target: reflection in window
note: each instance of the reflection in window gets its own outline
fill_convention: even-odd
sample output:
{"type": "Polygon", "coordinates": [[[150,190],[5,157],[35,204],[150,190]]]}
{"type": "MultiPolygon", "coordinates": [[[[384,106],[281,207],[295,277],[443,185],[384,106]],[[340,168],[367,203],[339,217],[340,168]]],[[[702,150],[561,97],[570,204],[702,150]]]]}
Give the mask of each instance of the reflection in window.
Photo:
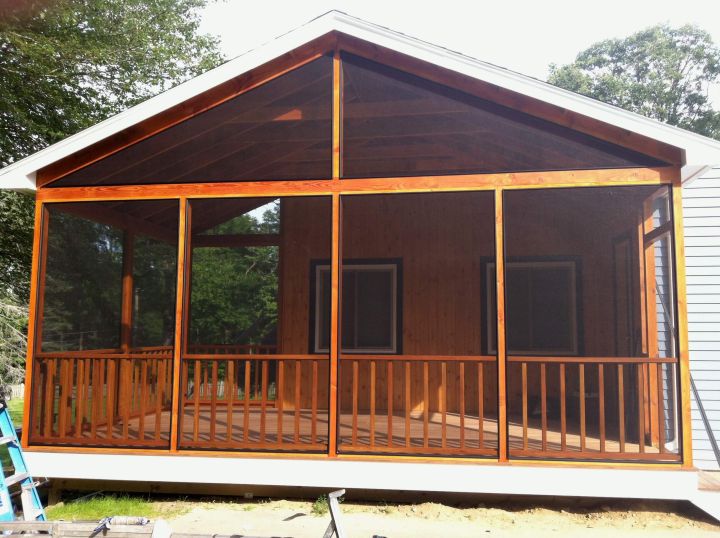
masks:
{"type": "MultiPolygon", "coordinates": [[[[398,263],[378,263],[356,264],[352,263],[343,266],[342,285],[343,289],[342,344],[342,352],[363,352],[396,353],[398,349],[398,263]]],[[[330,334],[330,265],[316,265],[314,274],[315,282],[315,311],[314,352],[327,352],[329,348],[330,334]]]]}
{"type": "MultiPolygon", "coordinates": [[[[573,355],[578,354],[580,321],[578,317],[580,299],[578,295],[577,280],[578,267],[575,261],[561,260],[509,261],[505,268],[507,323],[507,353],[521,355],[546,354],[573,355]]],[[[496,306],[494,302],[495,264],[487,264],[486,277],[487,297],[491,300],[487,303],[486,328],[488,339],[488,354],[496,354],[496,306]]]]}

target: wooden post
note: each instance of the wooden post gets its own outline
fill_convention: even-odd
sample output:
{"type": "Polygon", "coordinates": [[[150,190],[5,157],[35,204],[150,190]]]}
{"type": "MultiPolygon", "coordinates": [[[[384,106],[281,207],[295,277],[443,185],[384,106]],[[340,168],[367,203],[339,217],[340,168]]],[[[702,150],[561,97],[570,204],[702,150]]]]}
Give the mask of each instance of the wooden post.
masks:
{"type": "Polygon", "coordinates": [[[170,450],[174,452],[178,451],[178,436],[179,426],[178,421],[183,417],[179,411],[180,394],[180,383],[182,352],[184,337],[185,313],[186,309],[185,298],[189,279],[186,279],[187,265],[186,261],[187,253],[190,243],[191,215],[191,206],[187,198],[181,197],[179,201],[179,225],[178,229],[176,302],[173,359],[173,371],[171,421],[170,450]]]}
{"type": "Polygon", "coordinates": [[[132,231],[125,230],[123,237],[122,287],[121,328],[121,336],[120,345],[122,353],[129,353],[132,347],[133,311],[134,279],[133,275],[135,235],[132,231]]]}
{"type": "MultiPolygon", "coordinates": [[[[328,453],[330,457],[337,457],[338,387],[340,341],[338,334],[341,324],[340,318],[341,312],[340,297],[342,270],[341,228],[342,223],[341,212],[342,208],[339,194],[335,192],[332,196],[331,295],[331,312],[329,372],[328,453]]],[[[333,58],[333,107],[332,130],[332,181],[339,185],[341,172],[341,111],[342,101],[341,63],[339,50],[335,50],[333,58]]]]}
{"type": "Polygon", "coordinates": [[[338,389],[339,355],[340,348],[339,329],[341,325],[340,317],[341,313],[340,295],[341,283],[342,259],[340,240],[341,240],[341,203],[339,194],[335,193],[332,197],[332,248],[331,271],[331,306],[330,359],[329,371],[330,375],[329,406],[328,418],[329,422],[328,441],[329,456],[334,458],[337,454],[338,389]]]}
{"type": "Polygon", "coordinates": [[[23,448],[28,448],[31,433],[30,424],[31,420],[32,376],[34,361],[35,349],[41,347],[42,339],[42,327],[44,286],[47,255],[47,240],[49,224],[49,212],[39,200],[35,202],[35,216],[31,278],[30,282],[31,286],[30,295],[27,349],[26,361],[24,407],[22,428],[24,432],[21,443],[23,448]]]}
{"type": "Polygon", "coordinates": [[[495,188],[495,240],[497,327],[497,384],[498,406],[498,458],[500,462],[508,462],[507,398],[506,387],[506,355],[505,322],[505,292],[504,241],[504,221],[503,192],[502,188],[495,188]]]}
{"type": "Polygon", "coordinates": [[[677,332],[679,359],[680,418],[682,427],[682,455],[684,468],[693,468],[690,384],[690,373],[687,306],[687,298],[684,247],[684,238],[682,208],[682,183],[679,171],[672,185],[672,205],[674,248],[674,259],[677,317],[677,332]]]}

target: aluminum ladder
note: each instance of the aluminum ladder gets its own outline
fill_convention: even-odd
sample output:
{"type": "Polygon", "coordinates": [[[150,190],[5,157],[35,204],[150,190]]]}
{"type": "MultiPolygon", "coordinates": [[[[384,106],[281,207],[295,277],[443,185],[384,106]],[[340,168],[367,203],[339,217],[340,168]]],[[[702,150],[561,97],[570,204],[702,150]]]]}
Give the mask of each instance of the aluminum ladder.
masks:
{"type": "Polygon", "coordinates": [[[45,521],[45,513],[37,489],[37,485],[29,474],[25,460],[16,431],[13,425],[5,400],[0,398],[0,445],[5,445],[14,469],[14,474],[6,477],[4,469],[2,470],[0,484],[0,521],[15,521],[15,516],[10,493],[10,487],[19,483],[20,488],[20,496],[24,521],[45,521]]]}

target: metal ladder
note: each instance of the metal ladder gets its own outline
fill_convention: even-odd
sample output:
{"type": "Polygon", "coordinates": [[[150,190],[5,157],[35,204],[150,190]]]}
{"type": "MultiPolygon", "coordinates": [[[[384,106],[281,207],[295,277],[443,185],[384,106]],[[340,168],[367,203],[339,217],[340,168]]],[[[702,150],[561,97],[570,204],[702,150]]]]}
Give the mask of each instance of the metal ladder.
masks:
{"type": "Polygon", "coordinates": [[[15,516],[9,488],[16,484],[20,484],[20,496],[24,521],[45,521],[45,513],[41,503],[36,485],[29,473],[16,431],[13,425],[5,400],[0,398],[0,445],[6,445],[14,470],[14,474],[6,477],[4,468],[0,474],[0,521],[13,521],[15,516]]]}

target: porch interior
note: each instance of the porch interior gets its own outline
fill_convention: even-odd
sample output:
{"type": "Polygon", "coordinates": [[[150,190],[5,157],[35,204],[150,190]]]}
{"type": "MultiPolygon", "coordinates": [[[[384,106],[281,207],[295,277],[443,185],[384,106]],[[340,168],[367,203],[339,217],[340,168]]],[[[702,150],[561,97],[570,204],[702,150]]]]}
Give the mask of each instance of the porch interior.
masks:
{"type": "MultiPolygon", "coordinates": [[[[329,371],[331,330],[331,206],[329,197],[200,199],[190,201],[191,231],[183,295],[186,305],[182,339],[177,444],[179,449],[326,452],[334,434],[339,453],[498,457],[498,401],[507,403],[509,455],[516,458],[678,461],[676,371],[669,241],[666,187],[619,187],[514,191],[504,194],[504,247],[507,368],[505,395],[498,394],[494,192],[355,195],[342,197],[338,404],[336,415],[329,408],[329,371]]],[[[164,448],[171,446],[177,267],[177,201],[61,203],[49,211],[41,347],[35,358],[30,436],[32,444],[164,448]]]]}

